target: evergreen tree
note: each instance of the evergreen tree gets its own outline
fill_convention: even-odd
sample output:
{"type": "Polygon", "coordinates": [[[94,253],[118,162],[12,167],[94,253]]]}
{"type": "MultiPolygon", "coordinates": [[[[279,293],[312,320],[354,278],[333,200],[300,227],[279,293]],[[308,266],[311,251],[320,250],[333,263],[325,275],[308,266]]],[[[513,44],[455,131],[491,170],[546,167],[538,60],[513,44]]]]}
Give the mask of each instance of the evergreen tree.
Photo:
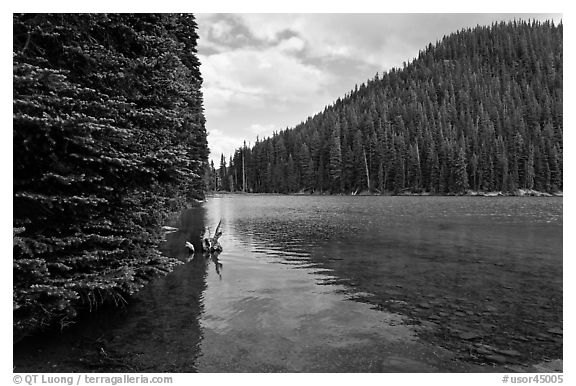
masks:
{"type": "Polygon", "coordinates": [[[468,183],[468,179],[465,150],[463,146],[461,146],[458,151],[456,160],[455,161],[455,178],[454,191],[460,193],[465,192],[469,187],[468,183]]]}
{"type": "Polygon", "coordinates": [[[331,186],[331,191],[334,193],[339,193],[342,189],[342,156],[340,142],[340,130],[338,122],[336,122],[331,137],[329,151],[330,156],[329,165],[329,171],[331,186]]]}
{"type": "Polygon", "coordinates": [[[229,175],[226,160],[224,154],[221,154],[221,158],[219,172],[219,184],[218,189],[226,191],[230,190],[229,181],[229,175]]]}
{"type": "Polygon", "coordinates": [[[65,325],[71,322],[78,311],[105,303],[120,304],[156,275],[169,272],[179,261],[161,255],[157,248],[162,238],[161,227],[171,213],[184,207],[187,199],[202,198],[205,192],[208,151],[202,104],[201,78],[196,51],[196,22],[192,15],[174,14],[13,14],[13,135],[14,167],[13,171],[14,281],[13,305],[15,338],[35,329],[58,322],[65,325]]]}

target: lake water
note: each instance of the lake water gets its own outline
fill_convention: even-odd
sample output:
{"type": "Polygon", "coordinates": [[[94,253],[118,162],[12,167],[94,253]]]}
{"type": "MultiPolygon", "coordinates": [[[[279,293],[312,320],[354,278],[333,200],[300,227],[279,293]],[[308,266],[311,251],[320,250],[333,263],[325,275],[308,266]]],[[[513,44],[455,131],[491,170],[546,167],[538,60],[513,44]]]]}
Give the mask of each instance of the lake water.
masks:
{"type": "Polygon", "coordinates": [[[404,372],[531,371],[533,364],[562,357],[562,198],[512,197],[383,197],[244,195],[224,195],[209,198],[202,206],[184,211],[175,225],[180,231],[167,235],[164,252],[187,262],[142,290],[124,312],[99,312],[60,335],[31,339],[14,347],[15,371],[288,372],[404,372]],[[198,246],[205,225],[213,230],[222,219],[222,252],[218,258],[187,254],[184,242],[189,240],[198,246]]]}

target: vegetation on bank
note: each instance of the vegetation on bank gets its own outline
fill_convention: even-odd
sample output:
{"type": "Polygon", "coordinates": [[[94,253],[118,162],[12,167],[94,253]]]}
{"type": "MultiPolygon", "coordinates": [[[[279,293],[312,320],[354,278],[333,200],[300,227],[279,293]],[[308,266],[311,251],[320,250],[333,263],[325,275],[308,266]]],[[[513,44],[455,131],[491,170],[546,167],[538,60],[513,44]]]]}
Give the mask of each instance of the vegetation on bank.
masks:
{"type": "Polygon", "coordinates": [[[459,31],[426,48],[410,63],[369,80],[313,117],[291,129],[287,129],[258,142],[251,148],[243,146],[228,161],[223,155],[218,169],[211,164],[210,189],[215,190],[288,193],[297,192],[347,193],[370,192],[453,194],[469,190],[513,192],[523,189],[552,193],[562,190],[563,118],[563,25],[550,22],[515,21],[459,31]]]}
{"type": "Polygon", "coordinates": [[[170,271],[178,261],[161,255],[157,248],[161,237],[160,228],[167,215],[184,206],[186,199],[202,198],[205,190],[204,174],[208,153],[200,86],[202,82],[196,51],[196,23],[193,15],[151,14],[14,14],[13,19],[13,217],[14,236],[13,263],[14,286],[13,299],[15,340],[32,330],[58,322],[66,326],[80,310],[109,302],[117,304],[136,291],[152,277],[170,271]]]}
{"type": "Polygon", "coordinates": [[[330,196],[334,195],[343,196],[426,196],[461,196],[484,197],[563,197],[563,192],[559,191],[551,193],[538,191],[530,189],[519,189],[512,192],[507,192],[497,191],[489,192],[466,190],[468,191],[457,193],[435,194],[428,192],[422,192],[416,193],[408,191],[396,194],[392,192],[373,192],[367,191],[348,193],[341,193],[333,194],[329,192],[308,192],[304,191],[287,193],[256,193],[237,191],[207,191],[207,197],[218,195],[275,195],[316,196],[320,195],[325,196],[330,196]]]}

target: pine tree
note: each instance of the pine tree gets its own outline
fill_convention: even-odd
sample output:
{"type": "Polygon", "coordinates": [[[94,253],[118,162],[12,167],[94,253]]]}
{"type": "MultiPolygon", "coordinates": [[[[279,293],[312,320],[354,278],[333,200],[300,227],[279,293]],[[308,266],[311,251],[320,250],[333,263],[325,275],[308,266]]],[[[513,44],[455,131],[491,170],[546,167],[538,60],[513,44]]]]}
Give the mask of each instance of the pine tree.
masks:
{"type": "Polygon", "coordinates": [[[228,172],[226,160],[224,154],[221,154],[221,158],[219,172],[219,184],[218,189],[221,190],[227,191],[230,189],[229,184],[229,174],[228,172]]]}
{"type": "Polygon", "coordinates": [[[342,175],[342,156],[340,142],[340,131],[339,124],[340,123],[336,122],[332,132],[329,151],[330,156],[329,165],[329,173],[331,185],[331,189],[332,193],[336,193],[341,192],[342,188],[342,183],[341,179],[342,175]]]}
{"type": "Polygon", "coordinates": [[[286,190],[290,193],[295,192],[298,190],[297,177],[297,172],[295,167],[295,163],[291,154],[290,154],[288,158],[287,167],[287,183],[286,190]]]}
{"type": "Polygon", "coordinates": [[[458,149],[457,157],[455,161],[455,182],[454,187],[456,192],[461,193],[465,192],[469,188],[466,160],[466,155],[464,150],[464,146],[460,146],[459,151],[458,149]]]}
{"type": "Polygon", "coordinates": [[[160,229],[170,214],[184,207],[187,199],[202,198],[205,192],[208,151],[204,123],[199,65],[196,55],[196,24],[193,15],[171,14],[13,14],[13,138],[14,160],[13,180],[14,272],[14,328],[16,336],[53,323],[68,324],[80,310],[106,303],[120,304],[156,275],[169,272],[179,261],[161,255],[158,249],[162,236],[160,229]]]}

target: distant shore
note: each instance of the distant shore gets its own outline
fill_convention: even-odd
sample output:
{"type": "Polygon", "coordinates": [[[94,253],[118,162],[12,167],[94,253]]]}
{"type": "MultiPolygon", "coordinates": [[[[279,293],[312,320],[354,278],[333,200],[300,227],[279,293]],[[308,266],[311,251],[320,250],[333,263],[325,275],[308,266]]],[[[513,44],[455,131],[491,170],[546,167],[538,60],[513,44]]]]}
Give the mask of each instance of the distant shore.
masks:
{"type": "Polygon", "coordinates": [[[306,191],[287,193],[263,192],[257,192],[257,193],[237,191],[232,192],[228,191],[216,191],[208,192],[206,196],[208,197],[216,195],[277,195],[300,196],[460,196],[483,197],[563,197],[563,192],[559,191],[553,193],[538,191],[530,189],[519,189],[512,192],[492,191],[488,192],[467,190],[465,193],[447,193],[443,194],[427,192],[403,192],[399,193],[389,192],[384,193],[364,191],[356,193],[341,193],[333,194],[329,192],[312,192],[306,191]]]}

